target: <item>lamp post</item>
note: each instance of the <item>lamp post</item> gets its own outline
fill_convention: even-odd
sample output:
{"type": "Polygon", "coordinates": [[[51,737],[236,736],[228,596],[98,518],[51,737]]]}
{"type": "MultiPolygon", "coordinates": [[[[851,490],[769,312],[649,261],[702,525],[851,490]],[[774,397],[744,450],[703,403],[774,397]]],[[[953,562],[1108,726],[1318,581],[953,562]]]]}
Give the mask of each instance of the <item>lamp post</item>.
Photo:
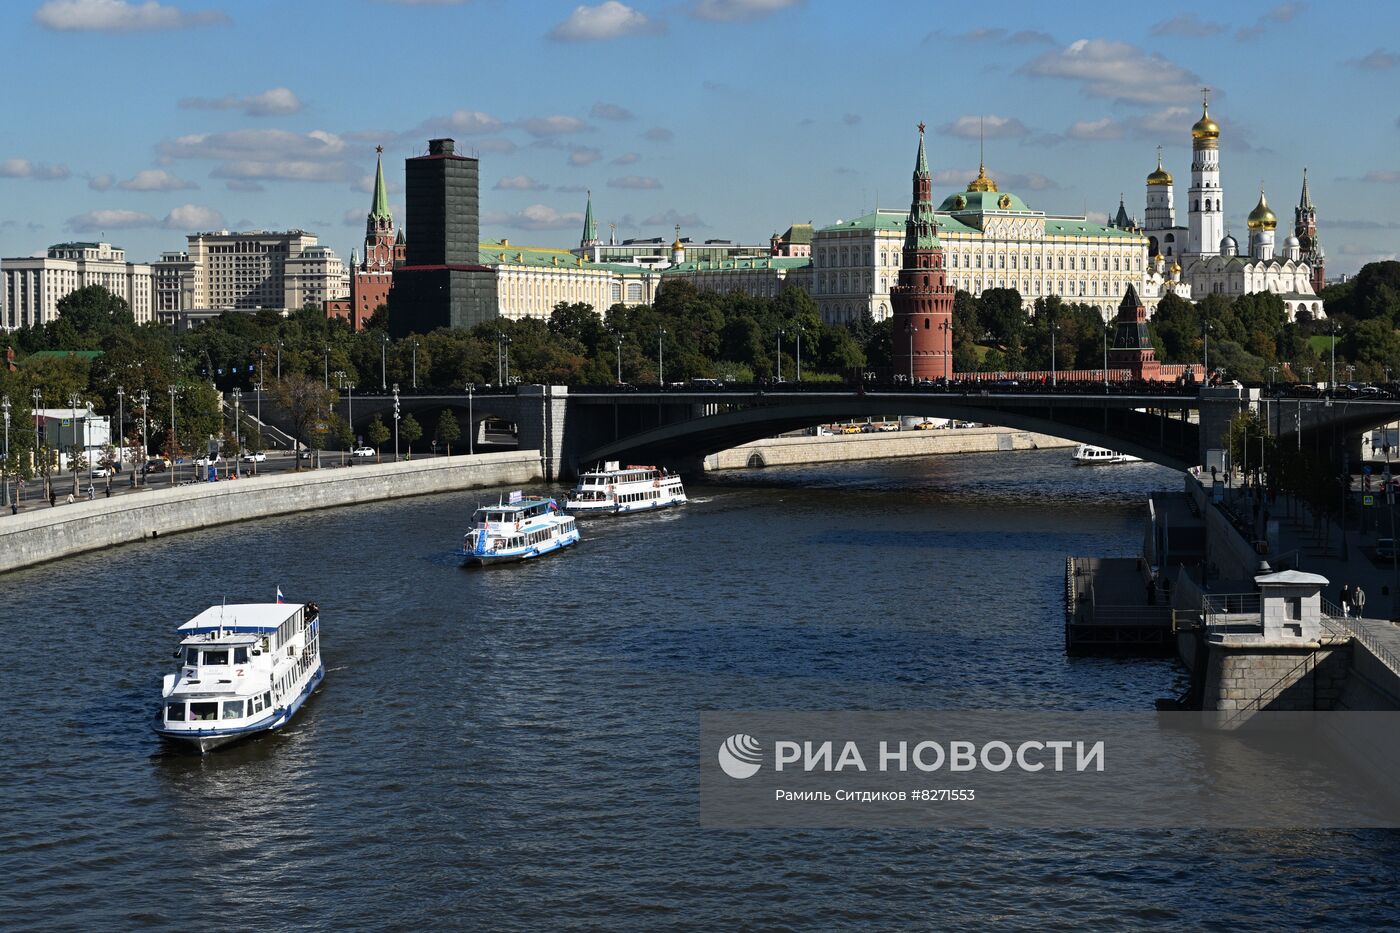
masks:
{"type": "Polygon", "coordinates": [[[411,367],[412,388],[416,389],[416,358],[419,342],[415,339],[411,341],[412,347],[412,360],[411,367]]]}
{"type": "Polygon", "coordinates": [[[1104,348],[1103,366],[1104,372],[1103,382],[1106,394],[1107,394],[1109,383],[1109,336],[1113,329],[1113,323],[1109,321],[1105,323],[1103,344],[1104,348]]]}
{"type": "Polygon", "coordinates": [[[799,327],[795,333],[796,347],[796,381],[801,383],[801,345],[802,331],[799,327]]]}
{"type": "MultiPolygon", "coordinates": [[[[141,421],[142,439],[142,467],[145,467],[145,460],[149,453],[148,440],[148,418],[149,394],[144,388],[135,399],[141,406],[142,417],[141,421]]],[[[144,477],[140,482],[144,486],[144,477]]],[[[133,475],[141,475],[138,473],[133,475]]]]}
{"type": "Polygon", "coordinates": [[[329,388],[329,371],[328,367],[330,347],[326,345],[323,349],[323,384],[325,388],[329,388]]]}
{"type": "Polygon", "coordinates": [[[784,335],[783,329],[779,328],[777,332],[776,381],[780,384],[783,380],[782,378],[781,357],[782,339],[784,335]]]}
{"type": "Polygon", "coordinates": [[[1209,333],[1211,329],[1211,325],[1209,321],[1203,320],[1203,370],[1205,382],[1208,386],[1210,381],[1209,376],[1208,349],[1209,333]]]}
{"type": "MultiPolygon", "coordinates": [[[[908,338],[909,348],[908,352],[909,360],[909,367],[908,378],[911,386],[914,378],[914,336],[916,329],[912,321],[906,320],[905,332],[908,338]]],[[[897,381],[897,375],[894,380],[897,381]]]]}
{"type": "Polygon", "coordinates": [[[510,371],[509,348],[512,342],[512,337],[509,335],[503,335],[503,339],[504,351],[503,355],[504,369],[504,379],[507,384],[510,380],[510,371]]]}
{"type": "Polygon", "coordinates": [[[1335,391],[1336,383],[1336,358],[1337,324],[1334,318],[1330,323],[1330,328],[1332,337],[1330,350],[1331,356],[1331,376],[1328,389],[1329,393],[1335,391]]]}
{"type": "MultiPolygon", "coordinates": [[[[347,396],[347,422],[351,438],[350,443],[352,448],[357,444],[357,436],[355,433],[353,419],[353,391],[355,387],[353,383],[346,382],[347,396]]],[[[351,462],[353,465],[353,457],[351,462]]]]}
{"type": "Polygon", "coordinates": [[[177,387],[172,383],[168,388],[170,399],[170,411],[171,417],[170,434],[167,446],[169,450],[170,462],[170,487],[175,487],[176,471],[176,450],[175,446],[176,440],[176,415],[175,404],[177,392],[177,387]]]}
{"type": "Polygon", "coordinates": [[[1280,368],[1278,365],[1271,365],[1268,367],[1269,377],[1269,387],[1272,388],[1274,381],[1274,379],[1280,368]]]}
{"type": "Polygon", "coordinates": [[[1057,387],[1056,339],[1057,329],[1056,322],[1052,313],[1049,323],[1050,339],[1051,361],[1051,383],[1052,387],[1057,387]]]}
{"type": "MultiPolygon", "coordinates": [[[[77,393],[70,393],[71,422],[73,434],[73,448],[78,448],[78,426],[77,409],[80,399],[77,393]]],[[[75,497],[79,491],[78,486],[77,463],[74,455],[70,451],[70,468],[73,474],[73,485],[72,491],[75,497]]]]}
{"type": "Polygon", "coordinates": [[[400,412],[399,385],[395,383],[392,390],[393,396],[394,443],[395,445],[395,462],[399,462],[399,428],[400,412]]]}
{"type": "Polygon", "coordinates": [[[118,386],[117,391],[119,406],[118,427],[117,425],[118,444],[116,445],[117,453],[117,461],[119,465],[123,459],[124,433],[124,396],[125,394],[123,386],[118,386]]]}
{"type": "Polygon", "coordinates": [[[387,350],[388,336],[386,334],[381,336],[381,391],[387,391],[387,350]]]}
{"type": "Polygon", "coordinates": [[[283,345],[283,342],[280,338],[277,342],[276,359],[276,378],[279,383],[281,382],[281,353],[283,345]]]}
{"type": "Polygon", "coordinates": [[[621,348],[623,341],[623,336],[621,330],[614,332],[616,348],[617,364],[617,384],[622,385],[622,365],[621,348]]]}
{"type": "Polygon", "coordinates": [[[668,332],[663,328],[658,330],[658,384],[659,388],[664,388],[664,354],[663,341],[668,332]]]}
{"type": "Polygon", "coordinates": [[[1348,378],[1348,383],[1354,382],[1355,364],[1347,364],[1345,368],[1348,378]]]}
{"type": "Polygon", "coordinates": [[[3,470],[0,470],[0,475],[3,479],[3,504],[6,508],[10,505],[9,490],[10,451],[9,444],[11,409],[11,402],[8,395],[4,395],[0,400],[0,413],[3,413],[4,427],[4,453],[3,470]]]}
{"type": "Polygon", "coordinates": [[[234,459],[235,477],[241,478],[240,458],[241,450],[240,418],[241,410],[240,406],[242,392],[240,388],[235,387],[231,393],[234,399],[235,415],[234,423],[235,433],[235,450],[234,459]]]}
{"type": "Polygon", "coordinates": [[[473,408],[473,394],[474,386],[471,382],[466,385],[468,397],[469,421],[468,429],[469,441],[469,455],[474,455],[474,442],[476,431],[473,408]]]}
{"type": "MultiPolygon", "coordinates": [[[[263,395],[264,385],[264,377],[262,369],[260,367],[256,401],[257,405],[258,437],[257,452],[261,452],[263,431],[263,424],[261,418],[261,400],[263,395]]],[[[255,457],[253,461],[253,474],[255,477],[258,473],[258,462],[255,457]]]]}

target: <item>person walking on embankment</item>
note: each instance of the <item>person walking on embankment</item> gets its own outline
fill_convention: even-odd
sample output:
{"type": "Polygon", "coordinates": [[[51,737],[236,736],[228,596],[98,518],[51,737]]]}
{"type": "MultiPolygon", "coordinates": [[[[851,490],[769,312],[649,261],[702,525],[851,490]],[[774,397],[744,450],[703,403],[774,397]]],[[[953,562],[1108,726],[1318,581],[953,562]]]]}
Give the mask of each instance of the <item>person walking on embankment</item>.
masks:
{"type": "Polygon", "coordinates": [[[1340,604],[1344,617],[1350,617],[1352,613],[1352,590],[1349,582],[1342,585],[1340,596],[1340,604]]]}
{"type": "Polygon", "coordinates": [[[1363,589],[1359,585],[1354,587],[1351,596],[1351,602],[1357,618],[1364,618],[1364,609],[1366,597],[1363,589]]]}

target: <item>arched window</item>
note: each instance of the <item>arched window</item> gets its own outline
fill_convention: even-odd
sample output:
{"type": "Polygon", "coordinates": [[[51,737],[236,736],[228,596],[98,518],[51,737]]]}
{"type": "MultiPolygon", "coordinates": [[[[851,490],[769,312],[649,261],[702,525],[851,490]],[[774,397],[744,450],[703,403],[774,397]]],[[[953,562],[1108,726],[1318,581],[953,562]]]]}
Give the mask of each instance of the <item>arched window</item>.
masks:
{"type": "Polygon", "coordinates": [[[924,320],[924,326],[926,330],[930,329],[930,319],[926,317],[924,320]]]}

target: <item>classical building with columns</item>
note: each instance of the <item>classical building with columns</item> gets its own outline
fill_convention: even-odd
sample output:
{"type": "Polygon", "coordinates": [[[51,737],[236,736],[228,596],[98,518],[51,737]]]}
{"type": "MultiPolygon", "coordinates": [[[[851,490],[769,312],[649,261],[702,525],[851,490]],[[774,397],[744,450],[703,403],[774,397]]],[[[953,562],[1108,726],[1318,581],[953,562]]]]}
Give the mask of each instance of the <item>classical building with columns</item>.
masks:
{"type": "Polygon", "coordinates": [[[80,288],[98,285],[127,302],[136,321],[145,324],[154,318],[154,279],[151,265],[127,262],[123,248],[100,242],[69,242],[51,245],[42,256],[0,259],[0,273],[3,277],[3,288],[0,292],[0,330],[13,330],[21,327],[45,324],[58,317],[58,301],[80,288]]]}

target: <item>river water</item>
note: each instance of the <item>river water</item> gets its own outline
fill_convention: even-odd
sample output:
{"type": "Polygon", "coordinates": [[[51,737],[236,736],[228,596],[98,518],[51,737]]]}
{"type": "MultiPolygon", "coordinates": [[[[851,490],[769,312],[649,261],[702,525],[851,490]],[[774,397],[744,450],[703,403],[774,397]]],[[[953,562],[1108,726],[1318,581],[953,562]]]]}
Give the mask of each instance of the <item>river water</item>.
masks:
{"type": "Polygon", "coordinates": [[[1150,464],[1075,470],[1063,450],[759,470],[690,483],[692,505],[666,514],[587,522],[579,550],[521,566],[464,571],[453,556],[471,508],[495,492],[448,495],[301,515],[191,533],[0,576],[5,641],[0,673],[9,700],[0,770],[0,926],[16,928],[420,928],[529,929],[1132,928],[1261,930],[1396,925],[1400,834],[1379,831],[1279,832],[710,831],[698,827],[697,711],[704,709],[1150,709],[1155,698],[1181,693],[1185,674],[1171,661],[1066,658],[1062,649],[1063,560],[1068,554],[1134,555],[1140,543],[1146,493],[1179,484],[1178,476],[1150,464]],[[204,757],[167,753],[147,729],[180,622],[218,601],[270,601],[279,585],[290,599],[321,604],[327,683],[286,732],[204,757]]]}

